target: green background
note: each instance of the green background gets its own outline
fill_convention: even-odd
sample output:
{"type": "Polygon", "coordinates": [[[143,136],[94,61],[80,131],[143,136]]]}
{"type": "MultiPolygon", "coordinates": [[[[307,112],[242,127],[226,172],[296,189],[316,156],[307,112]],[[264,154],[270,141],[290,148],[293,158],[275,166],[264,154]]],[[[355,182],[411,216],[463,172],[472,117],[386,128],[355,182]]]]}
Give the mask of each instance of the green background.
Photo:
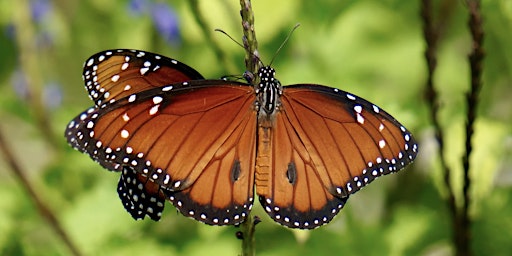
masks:
{"type": "MultiPolygon", "coordinates": [[[[178,40],[170,43],[163,39],[156,30],[149,14],[136,15],[129,11],[129,1],[103,0],[79,1],[50,0],[51,12],[38,22],[26,24],[17,19],[28,6],[26,1],[0,0],[0,105],[0,129],[32,187],[57,216],[65,230],[84,255],[238,255],[241,241],[235,238],[236,227],[211,227],[178,215],[172,205],[168,203],[161,222],[134,221],[123,208],[116,191],[118,174],[110,173],[66,144],[63,133],[67,123],[81,111],[92,105],[83,87],[81,72],[83,61],[96,52],[113,48],[130,48],[151,51],[175,58],[195,68],[206,77],[215,78],[225,75],[241,75],[244,71],[244,50],[219,32],[211,35],[225,57],[219,59],[197,23],[187,1],[166,1],[176,12],[180,30],[178,40]],[[19,41],[13,34],[31,29],[32,42],[19,41]],[[47,121],[56,140],[52,140],[38,122],[38,115],[47,121]],[[28,82],[22,94],[16,84],[20,76],[28,82]],[[49,101],[44,99],[49,87],[57,91],[49,101]],[[27,45],[37,48],[27,52],[27,45]]],[[[414,134],[421,147],[416,162],[399,174],[384,177],[352,196],[347,205],[330,224],[312,231],[301,231],[284,228],[269,219],[257,203],[253,212],[264,220],[257,226],[256,245],[258,255],[449,255],[453,253],[451,225],[434,132],[424,94],[427,71],[423,55],[425,49],[419,0],[354,0],[294,1],[258,0],[253,2],[261,60],[268,64],[273,57],[278,79],[284,84],[315,83],[343,89],[370,100],[392,114],[414,134]],[[296,23],[301,23],[277,57],[276,50],[296,23]]],[[[486,57],[474,139],[474,151],[471,160],[471,216],[474,220],[472,249],[476,255],[509,255],[512,250],[512,85],[512,0],[486,0],[481,2],[484,21],[486,57]]],[[[471,41],[467,26],[467,11],[464,2],[448,0],[440,3],[451,7],[451,13],[435,12],[444,22],[438,53],[438,68],[435,78],[441,105],[440,120],[446,136],[446,157],[453,172],[453,185],[458,192],[461,188],[461,161],[464,150],[465,94],[469,87],[469,67],[467,56],[471,49],[471,41]]],[[[69,255],[69,251],[41,215],[4,158],[0,156],[0,255],[69,255]]],[[[205,0],[198,3],[209,30],[221,28],[238,40],[242,37],[238,0],[205,0]]]]}

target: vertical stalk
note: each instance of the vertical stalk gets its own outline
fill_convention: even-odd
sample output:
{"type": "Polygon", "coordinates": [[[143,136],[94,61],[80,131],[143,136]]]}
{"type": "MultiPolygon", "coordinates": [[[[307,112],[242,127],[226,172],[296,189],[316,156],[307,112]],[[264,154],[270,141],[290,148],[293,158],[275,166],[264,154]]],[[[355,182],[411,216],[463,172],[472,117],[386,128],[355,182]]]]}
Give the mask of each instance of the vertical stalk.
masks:
{"type": "MultiPolygon", "coordinates": [[[[255,33],[254,22],[254,16],[250,0],[240,0],[241,9],[240,13],[242,18],[243,40],[243,44],[245,51],[245,65],[247,70],[252,74],[257,74],[260,65],[259,54],[257,48],[258,46],[255,33]]],[[[255,255],[255,226],[258,221],[257,217],[253,217],[250,213],[246,220],[240,226],[242,234],[242,256],[251,256],[255,255]]],[[[255,76],[254,84],[259,84],[259,76],[255,76]]]]}
{"type": "Polygon", "coordinates": [[[425,91],[425,95],[430,109],[430,118],[433,124],[435,132],[435,137],[439,146],[439,153],[441,166],[443,174],[443,178],[444,184],[447,190],[447,201],[452,220],[452,229],[454,233],[457,228],[457,208],[455,198],[455,192],[451,183],[451,170],[448,165],[445,155],[445,146],[444,133],[438,116],[439,114],[439,96],[434,84],[434,76],[437,66],[437,48],[439,40],[439,29],[434,22],[432,0],[422,0],[421,11],[421,15],[423,19],[423,31],[426,44],[425,57],[427,65],[428,73],[425,91]]]}
{"type": "Polygon", "coordinates": [[[10,149],[11,149],[4,137],[0,128],[0,152],[3,153],[5,159],[7,164],[15,177],[25,190],[34,203],[41,216],[45,219],[58,236],[64,243],[68,248],[72,255],[79,256],[81,254],[78,249],[73,243],[71,239],[64,229],[61,225],[53,211],[51,209],[44,201],[40,196],[41,193],[37,193],[35,188],[30,184],[29,180],[24,173],[14,155],[10,149]]]}
{"type": "Polygon", "coordinates": [[[425,53],[428,70],[428,75],[426,87],[426,93],[427,101],[431,110],[431,117],[436,133],[436,138],[439,144],[439,151],[444,177],[445,185],[448,191],[448,197],[447,201],[452,218],[453,238],[455,250],[455,255],[462,256],[467,256],[471,255],[471,220],[469,214],[469,209],[471,201],[470,192],[471,179],[469,175],[470,165],[470,157],[472,150],[472,140],[474,129],[479,92],[482,86],[482,64],[485,54],[482,46],[484,33],[483,31],[479,0],[467,0],[466,2],[469,14],[468,26],[472,37],[472,51],[468,57],[471,75],[470,89],[466,96],[467,112],[465,129],[466,133],[465,142],[465,151],[462,161],[463,169],[462,192],[462,207],[457,207],[455,200],[455,192],[451,184],[451,171],[444,156],[445,151],[444,146],[443,131],[438,118],[439,105],[438,102],[438,94],[433,85],[433,77],[437,62],[436,55],[436,50],[439,39],[440,26],[436,26],[433,21],[432,4],[432,0],[422,0],[422,8],[421,13],[424,23],[424,35],[427,46],[425,53]]]}
{"type": "Polygon", "coordinates": [[[480,0],[468,0],[467,5],[469,13],[468,27],[469,27],[472,39],[472,51],[468,58],[470,66],[471,78],[469,91],[466,95],[467,111],[467,119],[465,128],[466,132],[465,149],[465,154],[462,159],[463,169],[463,203],[460,215],[461,233],[459,240],[460,246],[457,255],[471,255],[471,222],[469,214],[469,209],[471,201],[470,193],[470,188],[471,182],[469,174],[470,168],[470,156],[472,152],[472,139],[474,132],[474,125],[477,113],[478,98],[482,85],[482,70],[483,60],[485,55],[483,47],[483,43],[484,33],[482,25],[482,18],[480,10],[480,0]]]}

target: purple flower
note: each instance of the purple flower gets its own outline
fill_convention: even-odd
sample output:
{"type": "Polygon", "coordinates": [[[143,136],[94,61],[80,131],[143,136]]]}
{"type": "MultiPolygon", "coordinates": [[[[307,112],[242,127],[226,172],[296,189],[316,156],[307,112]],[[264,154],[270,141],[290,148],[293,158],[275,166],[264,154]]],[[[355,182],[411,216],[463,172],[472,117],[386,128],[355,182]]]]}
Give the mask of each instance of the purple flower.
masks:
{"type": "Polygon", "coordinates": [[[154,3],[151,8],[151,15],[154,24],[157,30],[164,39],[168,42],[175,44],[179,44],[179,29],[178,18],[173,9],[167,5],[163,3],[154,3]]]}
{"type": "MultiPolygon", "coordinates": [[[[53,11],[52,7],[49,0],[30,0],[30,7],[31,17],[34,22],[39,26],[41,31],[47,30],[47,29],[44,23],[47,18],[53,11]]],[[[4,28],[4,32],[10,40],[15,40],[16,32],[17,34],[16,28],[13,23],[8,23],[4,28]]],[[[35,36],[37,37],[40,36],[39,33],[35,36]]],[[[47,37],[42,39],[48,39],[47,37]]],[[[49,35],[44,35],[47,36],[49,35]]]]}
{"type": "Polygon", "coordinates": [[[22,100],[28,100],[30,96],[30,92],[28,86],[28,80],[25,74],[20,68],[16,68],[12,74],[10,80],[11,80],[11,84],[17,96],[22,100]]]}
{"type": "Polygon", "coordinates": [[[14,27],[13,23],[9,23],[4,26],[4,33],[8,39],[15,40],[16,33],[15,25],[14,27]]]}
{"type": "Polygon", "coordinates": [[[148,0],[130,0],[128,7],[130,13],[131,13],[136,16],[143,15],[147,13],[149,7],[149,3],[148,0]]]}
{"type": "Polygon", "coordinates": [[[61,87],[58,83],[54,82],[49,82],[44,88],[42,94],[42,100],[44,105],[49,109],[54,109],[58,108],[61,104],[62,100],[62,92],[61,87]]]}
{"type": "Polygon", "coordinates": [[[52,8],[49,2],[49,0],[31,0],[30,3],[32,19],[37,23],[39,23],[43,21],[47,14],[48,15],[52,10],[52,8]]]}
{"type": "MultiPolygon", "coordinates": [[[[50,82],[45,85],[42,92],[41,99],[44,105],[49,109],[55,109],[61,105],[62,101],[62,91],[61,87],[58,83],[54,82],[50,82]]],[[[30,90],[27,77],[23,71],[19,68],[14,70],[11,76],[11,84],[18,98],[24,101],[28,101],[31,96],[32,96],[30,90]]]]}

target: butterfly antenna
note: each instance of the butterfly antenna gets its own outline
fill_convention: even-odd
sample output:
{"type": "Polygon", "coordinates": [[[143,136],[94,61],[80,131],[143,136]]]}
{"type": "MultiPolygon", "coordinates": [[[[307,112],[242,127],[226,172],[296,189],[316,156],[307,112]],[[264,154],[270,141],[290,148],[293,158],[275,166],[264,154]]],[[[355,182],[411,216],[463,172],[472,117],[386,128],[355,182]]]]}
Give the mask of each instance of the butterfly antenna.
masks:
{"type": "Polygon", "coordinates": [[[292,29],[287,36],[280,46],[277,50],[270,62],[269,65],[270,66],[271,66],[275,58],[279,53],[284,46],[286,44],[293,33],[300,25],[300,23],[297,23],[292,29]]]}
{"type": "Polygon", "coordinates": [[[223,34],[233,41],[235,43],[241,47],[244,48],[244,47],[241,43],[237,41],[227,33],[221,29],[216,29],[213,31],[219,32],[223,34]]]}
{"type": "MultiPolygon", "coordinates": [[[[241,47],[245,49],[244,45],[239,42],[236,40],[231,36],[227,33],[221,29],[216,29],[213,31],[219,32],[223,34],[233,41],[235,43],[241,47]]],[[[259,61],[259,63],[263,65],[263,63],[257,54],[253,53],[250,54],[259,61]]]]}

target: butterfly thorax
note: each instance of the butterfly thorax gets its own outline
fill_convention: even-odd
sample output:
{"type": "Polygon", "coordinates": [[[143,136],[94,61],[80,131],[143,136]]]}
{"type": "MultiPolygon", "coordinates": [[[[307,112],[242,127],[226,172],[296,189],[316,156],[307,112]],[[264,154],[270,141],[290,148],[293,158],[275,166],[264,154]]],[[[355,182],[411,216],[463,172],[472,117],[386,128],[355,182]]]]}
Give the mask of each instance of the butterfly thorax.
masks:
{"type": "Polygon", "coordinates": [[[258,77],[260,77],[260,81],[256,89],[258,113],[259,119],[265,119],[272,120],[278,110],[280,103],[280,97],[282,93],[282,87],[279,81],[275,77],[275,70],[269,66],[266,66],[259,69],[258,77]]]}

